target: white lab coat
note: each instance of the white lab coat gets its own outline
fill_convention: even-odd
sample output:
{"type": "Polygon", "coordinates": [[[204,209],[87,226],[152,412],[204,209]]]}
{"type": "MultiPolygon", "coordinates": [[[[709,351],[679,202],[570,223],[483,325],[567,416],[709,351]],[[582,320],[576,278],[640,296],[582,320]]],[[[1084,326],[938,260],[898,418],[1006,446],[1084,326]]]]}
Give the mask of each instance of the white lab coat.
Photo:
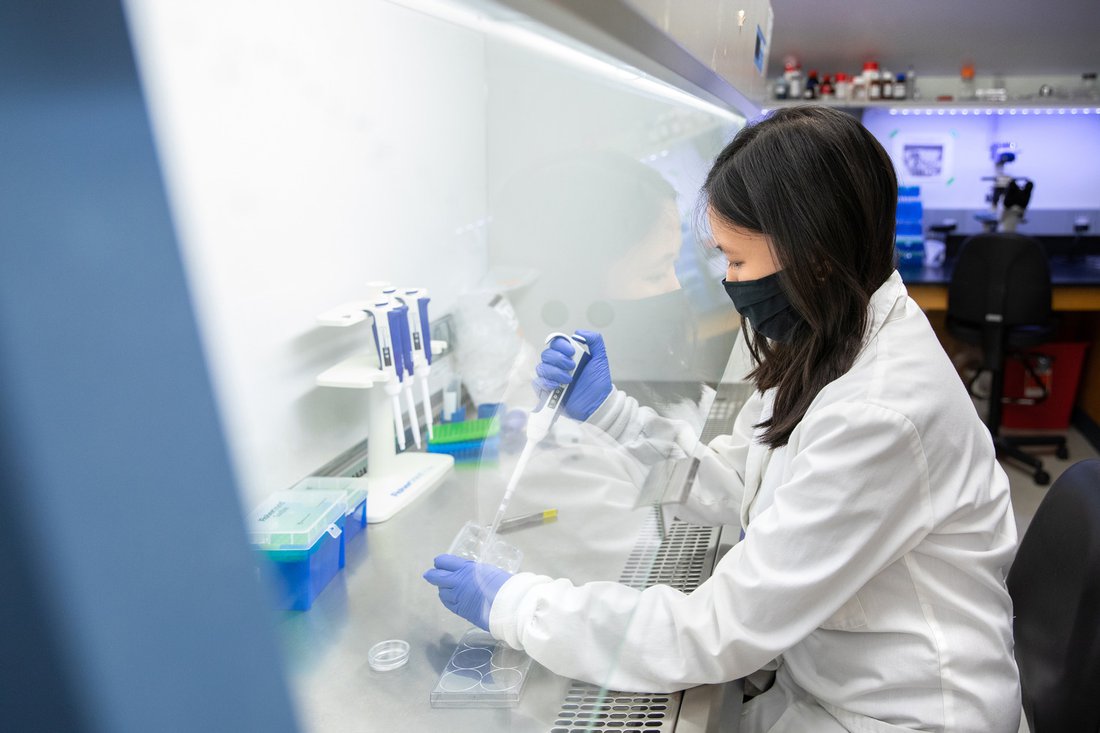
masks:
{"type": "Polygon", "coordinates": [[[607,431],[638,459],[648,463],[671,454],[695,454],[703,462],[683,518],[714,524],[741,524],[747,536],[722,558],[711,577],[689,595],[661,585],[637,591],[616,583],[575,584],[530,573],[518,573],[501,587],[490,612],[491,633],[559,674],[622,690],[669,691],[744,677],[779,658],[777,686],[747,705],[742,730],[949,731],[953,733],[1016,733],[1019,719],[1019,682],[1013,654],[1010,601],[1003,580],[1017,543],[1007,478],[995,459],[992,441],[928,322],[895,272],[871,298],[868,336],[851,370],[821,390],[785,447],[772,451],[754,439],[754,425],[770,414],[772,394],[757,394],[743,407],[731,434],[702,447],[686,425],[662,418],[617,390],[588,421],[607,431]]]}

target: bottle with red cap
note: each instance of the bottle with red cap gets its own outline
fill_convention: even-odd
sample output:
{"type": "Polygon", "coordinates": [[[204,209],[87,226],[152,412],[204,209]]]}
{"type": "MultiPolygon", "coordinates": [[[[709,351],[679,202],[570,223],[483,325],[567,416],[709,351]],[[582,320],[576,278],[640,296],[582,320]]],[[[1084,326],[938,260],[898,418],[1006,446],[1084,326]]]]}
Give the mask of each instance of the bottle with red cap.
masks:
{"type": "Polygon", "coordinates": [[[834,86],[836,99],[841,100],[847,100],[851,98],[852,83],[847,73],[841,72],[836,73],[836,81],[834,86]]]}
{"type": "Polygon", "coordinates": [[[967,62],[963,64],[960,72],[961,80],[961,88],[959,96],[959,100],[973,100],[977,98],[975,88],[975,66],[973,62],[967,62]]]}
{"type": "Polygon", "coordinates": [[[785,61],[784,72],[784,77],[787,83],[788,97],[792,99],[801,99],[804,87],[801,67],[796,58],[789,58],[785,61]]]}

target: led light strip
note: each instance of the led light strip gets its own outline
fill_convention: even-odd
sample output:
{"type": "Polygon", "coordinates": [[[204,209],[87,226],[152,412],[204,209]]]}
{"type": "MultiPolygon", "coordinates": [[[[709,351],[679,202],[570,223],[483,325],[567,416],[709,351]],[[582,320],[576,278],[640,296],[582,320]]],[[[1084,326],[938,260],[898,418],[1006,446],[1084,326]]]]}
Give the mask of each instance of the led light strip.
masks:
{"type": "MultiPolygon", "coordinates": [[[[1021,115],[1025,116],[1032,115],[1038,116],[1045,115],[1100,115],[1100,107],[1087,107],[1065,108],[1058,107],[1040,108],[1027,107],[1017,108],[1013,107],[937,108],[900,108],[892,107],[887,109],[890,115],[912,116],[977,116],[1008,115],[1012,116],[1021,115]]],[[[766,114],[778,108],[770,107],[763,107],[761,113],[766,114]]],[[[867,109],[876,109],[872,106],[853,105],[867,109]]],[[[843,104],[825,105],[843,108],[843,104]]]]}
{"type": "Polygon", "coordinates": [[[1021,108],[1005,107],[992,108],[987,107],[983,108],[889,108],[889,115],[898,115],[953,116],[960,115],[964,116],[1017,115],[1081,115],[1100,114],[1100,108],[1081,107],[1077,108],[1021,108]]]}
{"type": "Polygon", "coordinates": [[[744,118],[729,110],[695,96],[629,65],[608,58],[603,58],[539,32],[528,19],[498,20],[456,0],[388,0],[392,3],[487,35],[494,38],[521,46],[602,78],[618,83],[642,93],[693,107],[731,122],[742,123],[744,118]]]}

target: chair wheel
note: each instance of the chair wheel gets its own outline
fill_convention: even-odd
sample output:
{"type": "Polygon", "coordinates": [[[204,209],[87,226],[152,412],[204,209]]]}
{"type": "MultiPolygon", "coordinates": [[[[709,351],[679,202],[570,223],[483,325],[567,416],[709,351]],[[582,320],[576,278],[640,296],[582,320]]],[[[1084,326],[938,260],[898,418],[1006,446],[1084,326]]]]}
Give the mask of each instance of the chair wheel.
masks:
{"type": "Polygon", "coordinates": [[[1050,482],[1050,475],[1045,471],[1040,469],[1035,472],[1034,477],[1034,481],[1039,485],[1048,485],[1050,482]]]}
{"type": "Polygon", "coordinates": [[[1067,447],[1063,445],[1058,447],[1056,451],[1056,457],[1062,460],[1067,460],[1069,457],[1069,452],[1067,447]]]}

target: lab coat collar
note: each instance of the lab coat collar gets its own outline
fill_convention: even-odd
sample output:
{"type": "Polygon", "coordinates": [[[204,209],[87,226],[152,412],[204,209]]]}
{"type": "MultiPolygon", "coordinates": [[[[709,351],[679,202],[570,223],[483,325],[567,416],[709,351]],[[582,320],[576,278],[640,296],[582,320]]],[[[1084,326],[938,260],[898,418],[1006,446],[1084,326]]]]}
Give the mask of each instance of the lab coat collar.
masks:
{"type": "Polygon", "coordinates": [[[866,343],[875,337],[900,301],[903,302],[909,296],[899,271],[895,270],[872,295],[869,302],[870,318],[866,335],[864,341],[866,343]]]}

